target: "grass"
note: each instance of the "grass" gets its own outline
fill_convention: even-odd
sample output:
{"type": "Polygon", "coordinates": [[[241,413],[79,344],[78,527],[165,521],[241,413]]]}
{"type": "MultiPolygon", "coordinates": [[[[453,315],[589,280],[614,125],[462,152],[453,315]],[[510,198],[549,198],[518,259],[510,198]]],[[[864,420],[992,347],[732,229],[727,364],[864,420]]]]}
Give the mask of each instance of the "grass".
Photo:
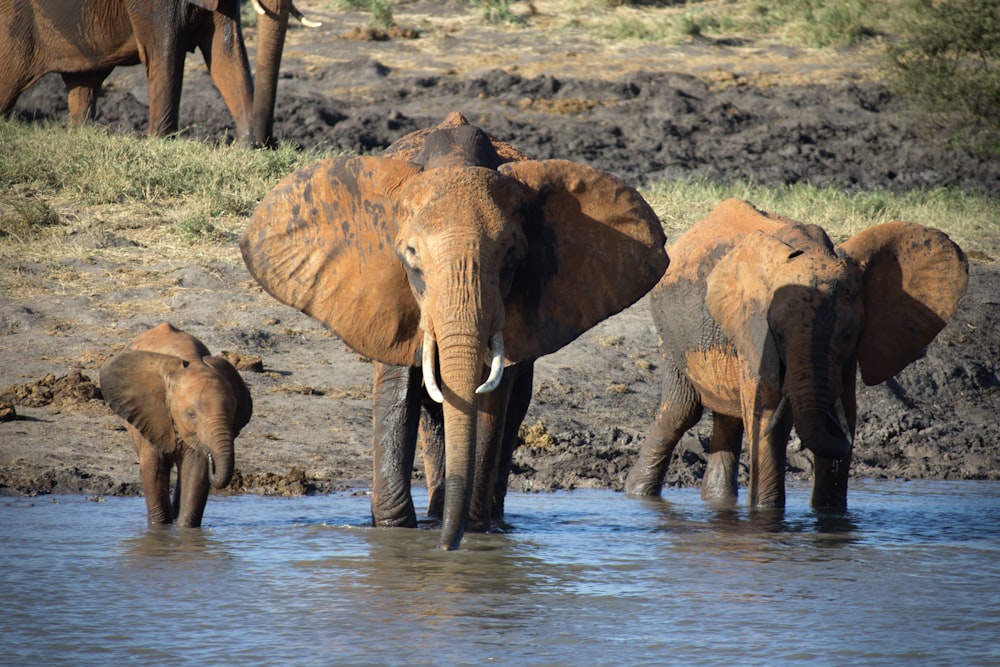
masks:
{"type": "MultiPolygon", "coordinates": [[[[162,269],[156,262],[241,262],[235,242],[260,199],[285,175],[326,155],[298,152],[286,146],[273,151],[249,151],[179,138],[162,140],[112,134],[92,125],[79,129],[0,122],[0,291],[14,287],[41,289],[52,285],[71,291],[75,273],[65,265],[110,263],[106,278],[111,281],[129,281],[134,271],[144,271],[153,280],[162,269]]],[[[850,191],[801,185],[773,188],[745,182],[730,185],[701,181],[665,181],[642,190],[672,238],[711,211],[723,198],[740,197],[763,209],[824,227],[838,241],[870,225],[899,218],[943,229],[970,252],[983,258],[1000,254],[1000,199],[948,188],[897,193],[886,191],[850,191]]]]}
{"type": "Polygon", "coordinates": [[[806,184],[772,187],[745,182],[730,185],[704,181],[670,181],[657,183],[643,190],[643,194],[663,222],[669,236],[676,236],[710,213],[721,200],[731,197],[747,200],[762,210],[774,212],[793,219],[822,226],[834,241],[841,241],[870,226],[896,220],[903,220],[937,228],[947,233],[973,257],[1000,259],[1000,197],[948,187],[900,192],[877,190],[850,192],[836,187],[819,187],[806,184]]]}
{"type": "Polygon", "coordinates": [[[235,240],[259,201],[280,179],[298,167],[320,159],[323,154],[298,152],[287,145],[272,151],[246,151],[232,146],[214,146],[184,138],[152,139],[113,134],[93,125],[78,128],[0,122],[0,287],[38,288],[46,284],[62,287],[69,272],[57,266],[70,260],[91,264],[104,260],[154,263],[158,261],[239,261],[235,240]],[[144,258],[139,249],[153,250],[144,258]]]}
{"type": "Polygon", "coordinates": [[[748,0],[740,2],[698,1],[685,2],[655,1],[622,2],[618,0],[605,0],[605,3],[581,2],[582,8],[604,17],[596,21],[595,28],[601,36],[611,39],[635,39],[681,43],[697,37],[736,39],[751,39],[791,46],[822,48],[855,44],[892,33],[900,21],[907,21],[900,13],[907,11],[900,2],[865,2],[861,0],[840,0],[836,2],[822,2],[818,0],[748,0]]]}

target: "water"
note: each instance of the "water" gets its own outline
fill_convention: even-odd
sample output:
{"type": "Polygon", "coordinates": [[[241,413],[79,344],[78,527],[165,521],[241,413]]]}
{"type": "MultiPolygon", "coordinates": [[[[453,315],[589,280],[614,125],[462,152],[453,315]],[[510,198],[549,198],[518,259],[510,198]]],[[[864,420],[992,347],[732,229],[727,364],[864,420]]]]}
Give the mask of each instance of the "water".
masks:
{"type": "Polygon", "coordinates": [[[247,496],[209,499],[205,529],[147,528],[142,499],[65,496],[0,500],[0,665],[664,665],[799,665],[1000,664],[1000,484],[993,482],[855,482],[846,515],[826,516],[808,510],[808,489],[792,487],[785,513],[712,510],[693,489],[666,490],[663,500],[638,500],[602,490],[509,497],[510,533],[467,536],[459,552],[437,552],[435,530],[367,529],[368,497],[347,495],[286,499],[247,496]]]}

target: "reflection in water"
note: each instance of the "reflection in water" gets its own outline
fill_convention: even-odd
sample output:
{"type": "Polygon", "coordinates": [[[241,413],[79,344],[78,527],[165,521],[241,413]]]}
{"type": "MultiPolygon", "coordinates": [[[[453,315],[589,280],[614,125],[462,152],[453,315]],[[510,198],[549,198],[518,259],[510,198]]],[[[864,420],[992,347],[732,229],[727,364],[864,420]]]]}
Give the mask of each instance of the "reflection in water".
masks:
{"type": "Polygon", "coordinates": [[[468,536],[459,552],[438,551],[436,530],[362,529],[369,510],[366,497],[340,496],[283,499],[251,497],[213,498],[213,515],[204,530],[145,526],[142,500],[110,498],[99,504],[65,496],[50,501],[0,498],[0,581],[3,664],[89,665],[198,663],[207,665],[456,664],[576,665],[685,664],[896,664],[915,660],[925,664],[986,664],[1000,661],[995,639],[1000,633],[1000,485],[993,483],[882,483],[856,484],[846,513],[819,513],[808,509],[808,489],[792,489],[784,512],[757,512],[738,505],[720,508],[702,502],[696,489],[667,490],[662,499],[631,499],[609,492],[512,495],[508,500],[509,533],[468,536]]]}

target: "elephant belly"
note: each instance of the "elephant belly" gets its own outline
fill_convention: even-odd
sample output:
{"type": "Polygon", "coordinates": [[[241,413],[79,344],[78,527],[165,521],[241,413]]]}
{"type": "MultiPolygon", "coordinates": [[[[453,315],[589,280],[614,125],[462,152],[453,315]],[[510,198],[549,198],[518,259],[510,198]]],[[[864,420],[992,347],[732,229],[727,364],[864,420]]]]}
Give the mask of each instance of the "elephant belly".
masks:
{"type": "Polygon", "coordinates": [[[717,413],[735,416],[741,415],[740,385],[745,374],[741,365],[730,352],[718,347],[688,350],[685,354],[687,376],[698,392],[703,406],[717,413]]]}

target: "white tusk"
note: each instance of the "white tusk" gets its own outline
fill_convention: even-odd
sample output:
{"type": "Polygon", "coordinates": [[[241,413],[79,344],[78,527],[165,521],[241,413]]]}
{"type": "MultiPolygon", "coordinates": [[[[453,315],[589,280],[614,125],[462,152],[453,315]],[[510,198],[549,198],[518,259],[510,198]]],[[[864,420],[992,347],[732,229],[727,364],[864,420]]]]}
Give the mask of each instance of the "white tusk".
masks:
{"type": "Polygon", "coordinates": [[[776,409],[765,430],[763,435],[768,436],[781,420],[788,407],[788,397],[782,396],[776,409]]]}
{"type": "Polygon", "coordinates": [[[841,428],[849,443],[853,446],[853,435],[851,431],[842,399],[838,399],[836,403],[838,421],[841,428]]]}
{"type": "Polygon", "coordinates": [[[251,0],[251,4],[258,15],[266,15],[266,10],[260,2],[259,0],[251,0]]]}
{"type": "Polygon", "coordinates": [[[442,404],[444,400],[443,394],[437,384],[435,376],[436,354],[436,344],[433,336],[425,332],[423,342],[422,367],[422,371],[425,388],[429,396],[435,401],[442,404]]]}
{"type": "Polygon", "coordinates": [[[491,392],[496,389],[502,379],[504,367],[504,344],[502,331],[498,331],[491,337],[490,346],[492,353],[490,374],[486,381],[476,389],[476,394],[483,394],[491,392]]]}
{"type": "Polygon", "coordinates": [[[290,7],[290,14],[300,22],[304,26],[310,28],[318,28],[322,26],[321,22],[311,20],[305,17],[299,9],[292,4],[290,7]]]}

